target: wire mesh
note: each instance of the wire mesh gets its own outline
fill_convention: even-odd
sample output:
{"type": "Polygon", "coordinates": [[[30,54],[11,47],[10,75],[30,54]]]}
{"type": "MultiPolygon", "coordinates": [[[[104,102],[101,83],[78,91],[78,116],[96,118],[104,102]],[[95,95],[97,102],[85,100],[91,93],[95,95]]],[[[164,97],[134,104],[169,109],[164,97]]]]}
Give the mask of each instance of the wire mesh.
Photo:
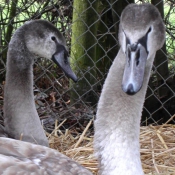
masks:
{"type": "MultiPolygon", "coordinates": [[[[84,128],[88,121],[95,116],[98,101],[104,81],[113,60],[117,54],[119,47],[117,35],[121,12],[125,6],[133,1],[97,0],[99,1],[91,0],[81,2],[74,0],[35,0],[31,1],[23,0],[15,0],[13,1],[3,0],[0,5],[1,22],[0,23],[0,78],[0,103],[1,115],[3,115],[3,89],[5,81],[6,63],[6,55],[9,41],[14,31],[26,21],[37,19],[45,19],[52,22],[65,36],[71,57],[71,65],[79,78],[79,82],[75,84],[66,78],[62,71],[51,62],[42,58],[35,60],[34,69],[34,86],[35,102],[38,113],[47,130],[52,130],[55,119],[61,122],[66,118],[67,122],[62,129],[77,127],[84,128]],[[77,22],[81,28],[76,28],[82,32],[78,37],[76,31],[73,27],[77,22]],[[82,11],[79,10],[82,5],[82,11]]],[[[163,3],[162,7],[163,9],[162,13],[166,27],[166,43],[159,53],[159,56],[163,57],[163,62],[155,63],[152,71],[152,75],[150,80],[142,117],[141,125],[156,124],[161,124],[166,122],[175,112],[174,79],[174,72],[175,64],[174,60],[175,34],[174,1],[151,1],[161,10],[159,6],[163,3]]],[[[141,1],[136,1],[136,3],[141,3],[141,1]]],[[[174,124],[174,119],[170,121],[174,124]]]]}
{"type": "MultiPolygon", "coordinates": [[[[62,71],[53,63],[43,58],[36,59],[33,67],[34,73],[34,91],[36,108],[43,124],[47,132],[52,132],[54,128],[56,118],[58,123],[64,122],[59,129],[64,134],[67,129],[71,130],[72,136],[77,136],[77,133],[81,133],[87,125],[91,119],[95,118],[97,104],[105,78],[112,63],[119,49],[118,36],[118,27],[122,10],[128,3],[141,3],[144,1],[124,0],[34,0],[30,1],[24,0],[1,0],[0,7],[0,101],[0,124],[3,124],[3,93],[5,81],[6,65],[6,56],[9,42],[14,31],[26,21],[38,19],[45,19],[52,22],[65,36],[71,59],[71,66],[79,78],[78,82],[74,83],[66,77],[62,71]]],[[[174,123],[175,121],[172,116],[175,112],[175,75],[174,77],[175,67],[174,53],[175,47],[175,12],[174,1],[166,0],[152,0],[147,2],[152,3],[157,6],[164,20],[166,28],[166,42],[162,49],[157,54],[152,71],[143,111],[141,125],[151,125],[147,134],[144,127],[141,128],[141,154],[144,161],[143,166],[150,173],[154,168],[150,166],[152,159],[150,153],[153,149],[153,140],[155,137],[154,146],[159,149],[154,150],[157,156],[156,163],[161,165],[158,168],[165,168],[169,166],[174,167],[174,155],[168,152],[167,146],[170,150],[175,140],[169,137],[175,134],[164,127],[162,133],[158,133],[155,125],[159,125],[165,123],[174,123]],[[159,154],[156,151],[164,150],[160,136],[170,141],[165,145],[166,150],[159,154]],[[166,159],[158,157],[162,154],[166,159]],[[169,156],[164,156],[166,151],[169,156]],[[143,150],[151,150],[149,153],[143,150]],[[160,62],[157,58],[161,57],[160,62]],[[164,167],[161,167],[163,161],[164,167]],[[152,142],[150,144],[150,137],[152,142]]],[[[93,136],[93,125],[89,129],[86,133],[87,137],[93,136]]]]}

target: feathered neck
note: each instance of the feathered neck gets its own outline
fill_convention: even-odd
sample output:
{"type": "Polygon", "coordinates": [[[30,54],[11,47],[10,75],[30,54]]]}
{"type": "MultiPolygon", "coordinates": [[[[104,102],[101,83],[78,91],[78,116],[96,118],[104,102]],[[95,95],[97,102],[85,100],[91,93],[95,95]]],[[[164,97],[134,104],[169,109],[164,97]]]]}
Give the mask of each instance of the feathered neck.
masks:
{"type": "Polygon", "coordinates": [[[95,123],[95,129],[94,144],[96,155],[99,161],[100,175],[115,175],[113,174],[121,175],[125,174],[130,175],[143,175],[140,158],[139,134],[140,130],[140,120],[144,101],[148,82],[150,74],[152,62],[150,60],[146,66],[146,70],[142,89],[136,94],[132,96],[130,96],[123,92],[122,87],[122,79],[125,62],[125,56],[122,50],[120,50],[112,65],[110,69],[103,88],[98,105],[97,116],[95,123]]]}
{"type": "Polygon", "coordinates": [[[48,142],[42,127],[35,107],[33,91],[33,54],[29,52],[26,47],[24,37],[20,35],[22,35],[21,28],[13,37],[10,43],[7,58],[7,67],[6,80],[4,98],[4,108],[5,128],[10,137],[17,139],[23,138],[22,140],[43,145],[48,147],[48,142]]]}

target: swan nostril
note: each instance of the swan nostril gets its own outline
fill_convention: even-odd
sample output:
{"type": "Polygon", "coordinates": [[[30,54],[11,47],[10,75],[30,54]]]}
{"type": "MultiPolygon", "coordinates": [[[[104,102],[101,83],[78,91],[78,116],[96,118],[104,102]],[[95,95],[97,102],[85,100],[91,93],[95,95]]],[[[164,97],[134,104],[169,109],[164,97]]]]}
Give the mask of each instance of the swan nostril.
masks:
{"type": "Polygon", "coordinates": [[[136,52],[136,66],[138,66],[140,62],[140,50],[139,48],[136,52]]]}

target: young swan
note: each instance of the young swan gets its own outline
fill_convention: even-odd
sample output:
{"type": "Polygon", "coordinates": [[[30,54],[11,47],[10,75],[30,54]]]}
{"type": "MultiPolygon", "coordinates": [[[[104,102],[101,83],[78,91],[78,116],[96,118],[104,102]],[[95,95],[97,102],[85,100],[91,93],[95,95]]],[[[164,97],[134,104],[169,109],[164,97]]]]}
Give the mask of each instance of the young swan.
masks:
{"type": "Polygon", "coordinates": [[[60,153],[56,150],[51,149],[44,146],[34,144],[17,140],[6,138],[0,137],[0,174],[3,175],[11,175],[15,174],[26,175],[92,175],[92,173],[71,159],[60,153]]]}
{"type": "Polygon", "coordinates": [[[130,4],[122,12],[120,24],[119,39],[121,48],[110,69],[103,87],[102,93],[98,104],[97,117],[95,121],[95,132],[94,143],[95,151],[99,164],[99,175],[142,175],[144,174],[142,169],[140,157],[139,137],[140,123],[140,119],[148,83],[152,66],[156,51],[162,47],[165,37],[165,28],[161,17],[157,9],[152,4],[144,4],[140,5],[134,4],[130,4]]]}
{"type": "Polygon", "coordinates": [[[9,46],[7,57],[7,68],[5,89],[4,98],[4,107],[5,129],[9,136],[9,137],[13,138],[18,139],[22,138],[23,141],[34,143],[46,146],[48,146],[48,141],[42,128],[40,120],[35,107],[33,91],[33,64],[35,55],[42,57],[52,60],[58,65],[60,66],[67,76],[71,78],[75,81],[77,81],[77,77],[75,75],[72,71],[69,64],[68,57],[68,53],[66,49],[66,43],[64,38],[57,28],[50,23],[44,20],[34,20],[26,23],[16,31],[11,40],[9,46]]]}
{"type": "MultiPolygon", "coordinates": [[[[76,82],[77,78],[70,68],[64,37],[62,35],[51,23],[43,20],[37,20],[26,23],[16,31],[10,43],[8,52],[7,63],[7,73],[6,77],[4,113],[5,113],[5,123],[8,134],[14,138],[19,139],[21,134],[23,134],[23,140],[39,144],[38,145],[8,138],[0,137],[0,174],[7,175],[17,174],[34,175],[92,175],[92,173],[74,161],[57,151],[41,145],[48,146],[48,142],[44,133],[37,113],[35,108],[33,92],[33,79],[32,68],[34,55],[38,55],[52,60],[61,67],[68,77],[72,78],[76,82]]],[[[1,133],[4,129],[0,127],[1,133]]]]}

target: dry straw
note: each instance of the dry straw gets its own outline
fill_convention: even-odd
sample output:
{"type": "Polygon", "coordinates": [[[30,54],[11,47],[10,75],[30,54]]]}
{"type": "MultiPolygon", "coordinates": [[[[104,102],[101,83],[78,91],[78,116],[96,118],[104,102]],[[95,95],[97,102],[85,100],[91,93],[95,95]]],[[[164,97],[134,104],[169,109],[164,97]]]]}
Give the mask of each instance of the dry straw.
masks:
{"type": "MultiPolygon", "coordinates": [[[[169,124],[167,123],[175,117],[175,115],[163,125],[153,126],[155,125],[146,126],[142,126],[140,130],[140,148],[142,164],[144,171],[145,175],[175,175],[175,125],[169,124]]],[[[78,162],[91,171],[95,175],[97,175],[98,164],[93,154],[93,132],[89,135],[90,126],[94,123],[91,119],[81,134],[76,131],[76,129],[66,130],[64,132],[59,129],[64,123],[65,121],[58,125],[58,122],[56,122],[54,131],[50,134],[48,134],[49,141],[50,143],[50,147],[55,149],[59,151],[78,162]]]]}

